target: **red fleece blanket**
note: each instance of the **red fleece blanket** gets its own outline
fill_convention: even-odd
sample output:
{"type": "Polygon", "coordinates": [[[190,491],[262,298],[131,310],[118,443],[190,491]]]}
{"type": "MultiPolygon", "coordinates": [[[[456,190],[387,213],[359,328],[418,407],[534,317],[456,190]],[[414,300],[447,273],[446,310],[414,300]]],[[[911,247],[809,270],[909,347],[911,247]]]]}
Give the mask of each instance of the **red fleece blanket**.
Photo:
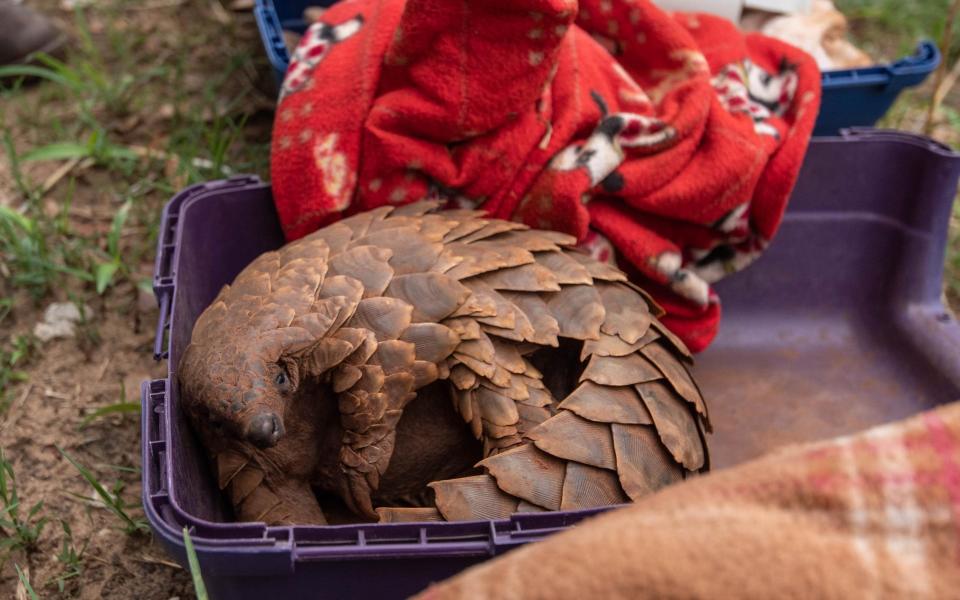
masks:
{"type": "Polygon", "coordinates": [[[776,232],[802,161],[820,105],[820,76],[814,61],[802,51],[763,36],[740,34],[730,22],[706,15],[667,14],[645,0],[349,0],[334,5],[307,31],[296,51],[282,89],[273,139],[272,174],[276,205],[287,237],[293,240],[353,212],[435,196],[446,197],[459,206],[480,206],[494,216],[572,233],[598,258],[616,261],[653,294],[668,312],[665,322],[696,352],[706,347],[716,334],[721,306],[710,284],[754,261],[776,232]]]}

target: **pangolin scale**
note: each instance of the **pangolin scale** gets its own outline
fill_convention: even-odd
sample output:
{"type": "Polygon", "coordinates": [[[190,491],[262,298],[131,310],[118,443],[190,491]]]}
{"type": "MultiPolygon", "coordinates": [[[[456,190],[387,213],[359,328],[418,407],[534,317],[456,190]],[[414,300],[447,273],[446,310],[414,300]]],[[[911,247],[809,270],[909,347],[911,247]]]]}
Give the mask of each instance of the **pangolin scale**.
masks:
{"type": "Polygon", "coordinates": [[[579,509],[628,502],[707,468],[708,409],[687,367],[692,359],[683,344],[659,323],[660,309],[619,270],[575,251],[573,237],[494,219],[472,210],[439,211],[437,202],[421,202],[398,208],[386,207],[348,218],[253,261],[201,314],[179,368],[182,403],[208,451],[219,484],[240,520],[284,524],[323,524],[330,518],[317,497],[338,497],[355,517],[386,522],[501,518],[516,512],[579,509]]]}

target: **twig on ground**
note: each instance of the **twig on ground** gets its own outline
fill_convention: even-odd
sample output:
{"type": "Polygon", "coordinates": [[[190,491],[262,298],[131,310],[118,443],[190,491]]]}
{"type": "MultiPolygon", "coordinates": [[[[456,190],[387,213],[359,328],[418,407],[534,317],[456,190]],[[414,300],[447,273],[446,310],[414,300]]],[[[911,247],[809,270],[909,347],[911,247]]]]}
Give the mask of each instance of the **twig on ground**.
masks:
{"type": "Polygon", "coordinates": [[[51,191],[60,181],[75,169],[83,170],[93,165],[94,161],[90,158],[84,158],[76,157],[67,161],[46,179],[41,186],[40,191],[41,195],[45,195],[51,191]]]}

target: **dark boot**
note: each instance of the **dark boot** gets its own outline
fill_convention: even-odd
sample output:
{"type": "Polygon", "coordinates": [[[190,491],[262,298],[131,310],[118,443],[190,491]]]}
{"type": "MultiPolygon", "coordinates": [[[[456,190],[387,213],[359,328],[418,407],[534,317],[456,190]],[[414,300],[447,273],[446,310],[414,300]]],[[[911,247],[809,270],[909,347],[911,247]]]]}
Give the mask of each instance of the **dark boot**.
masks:
{"type": "Polygon", "coordinates": [[[29,62],[32,56],[38,53],[55,54],[64,44],[66,37],[45,17],[24,6],[15,4],[10,0],[0,0],[0,65],[21,64],[29,62]]]}

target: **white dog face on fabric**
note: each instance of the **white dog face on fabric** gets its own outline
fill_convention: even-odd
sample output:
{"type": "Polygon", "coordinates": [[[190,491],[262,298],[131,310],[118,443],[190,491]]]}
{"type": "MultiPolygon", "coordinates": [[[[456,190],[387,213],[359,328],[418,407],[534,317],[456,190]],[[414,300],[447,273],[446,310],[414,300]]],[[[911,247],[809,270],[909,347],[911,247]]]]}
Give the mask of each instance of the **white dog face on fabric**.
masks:
{"type": "Polygon", "coordinates": [[[298,91],[305,86],[311,73],[325,58],[335,45],[353,36],[361,29],[364,22],[362,15],[357,16],[339,25],[334,26],[321,22],[317,22],[310,26],[301,40],[292,58],[281,89],[280,99],[298,91]]]}
{"type": "Polygon", "coordinates": [[[779,138],[779,133],[773,125],[767,122],[773,116],[783,116],[792,104],[798,85],[798,78],[795,67],[785,63],[781,66],[778,74],[771,74],[747,59],[741,64],[736,63],[725,66],[712,80],[712,84],[723,106],[732,114],[747,114],[753,119],[756,133],[779,138]]]}
{"type": "Polygon", "coordinates": [[[747,86],[750,98],[754,101],[766,107],[773,115],[782,116],[790,106],[796,93],[798,85],[798,76],[794,67],[786,64],[781,65],[779,73],[775,74],[770,73],[746,59],[744,65],[747,76],[747,86]]]}
{"type": "Polygon", "coordinates": [[[570,171],[582,168],[588,172],[592,187],[603,182],[607,192],[617,192],[623,185],[622,179],[614,172],[625,160],[624,148],[645,148],[657,146],[673,139],[676,134],[675,129],[663,121],[653,117],[632,113],[620,113],[608,114],[606,103],[594,92],[594,99],[600,106],[603,118],[586,142],[569,146],[556,155],[549,166],[556,171],[570,171]]]}

